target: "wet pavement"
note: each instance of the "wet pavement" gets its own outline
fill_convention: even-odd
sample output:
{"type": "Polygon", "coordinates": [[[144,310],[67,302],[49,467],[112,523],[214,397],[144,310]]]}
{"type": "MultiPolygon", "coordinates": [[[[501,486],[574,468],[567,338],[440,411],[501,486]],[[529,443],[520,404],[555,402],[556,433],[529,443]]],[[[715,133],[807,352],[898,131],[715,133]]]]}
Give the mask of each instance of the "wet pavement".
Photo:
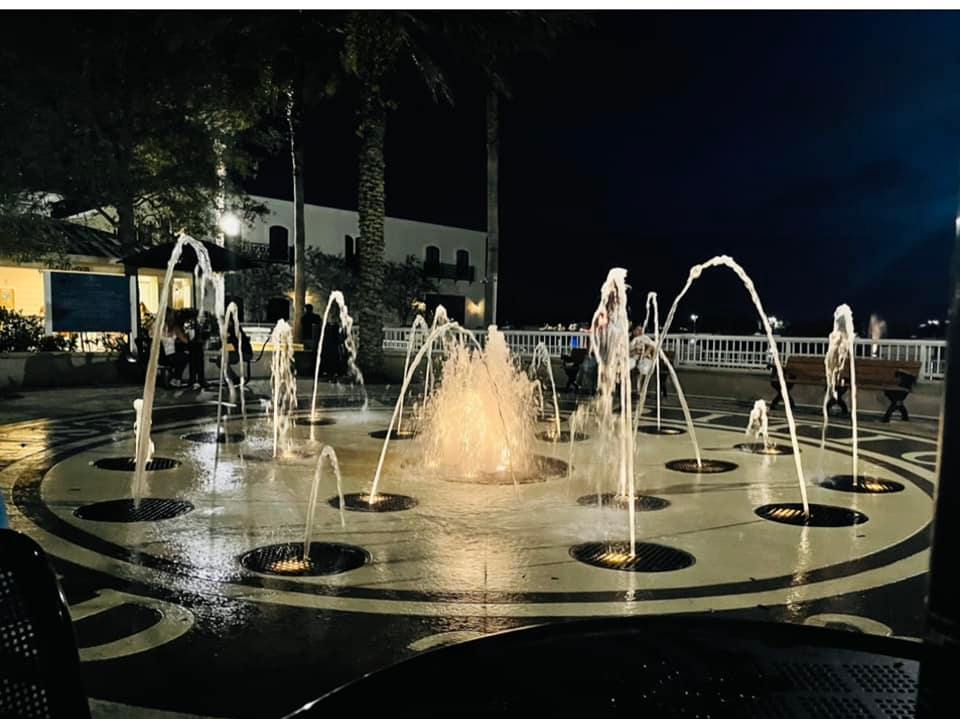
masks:
{"type": "MultiPolygon", "coordinates": [[[[213,429],[213,394],[160,393],[154,422],[155,456],[175,459],[180,465],[150,473],[149,497],[187,501],[193,509],[164,521],[123,523],[82,519],[76,511],[129,495],[131,473],[97,468],[97,459],[131,456],[134,388],[28,392],[0,404],[0,482],[12,526],[36,538],[54,560],[74,619],[88,693],[95,716],[279,717],[339,684],[429,648],[520,625],[593,616],[680,612],[822,625],[915,638],[921,632],[937,426],[924,420],[883,424],[871,415],[861,421],[861,455],[865,473],[904,485],[901,492],[872,495],[833,491],[817,484],[826,475],[849,472],[849,425],[833,419],[825,452],[819,452],[820,413],[802,410],[797,417],[811,502],[862,512],[867,523],[838,527],[798,527],[760,519],[757,507],[800,500],[792,456],[763,457],[738,451],[750,407],[714,399],[690,398],[704,456],[738,464],[733,471],[713,476],[669,471],[666,461],[692,456],[689,436],[641,436],[637,460],[639,491],[664,500],[637,514],[639,540],[686,552],[695,561],[675,571],[621,572],[580,563],[570,553],[580,543],[621,541],[627,534],[626,511],[578,502],[600,490],[597,480],[609,474],[597,437],[575,443],[571,474],[522,485],[469,483],[428,476],[418,469],[416,441],[391,444],[382,491],[415,497],[416,507],[392,513],[346,512],[341,527],[333,480],[325,477],[316,514],[316,541],[361,547],[369,558],[357,569],[324,576],[279,576],[245,568],[240,561],[245,552],[270,545],[301,542],[315,455],[325,443],[335,447],[348,493],[368,490],[382,442],[369,434],[386,427],[396,388],[372,387],[370,412],[361,415],[354,391],[327,385],[321,399],[333,425],[295,428],[297,455],[278,463],[270,461],[270,427],[253,399],[247,421],[231,416],[229,430],[246,435],[242,443],[220,446],[183,440],[184,435],[213,429]]],[[[559,462],[570,462],[570,444],[539,443],[536,452],[559,462]]],[[[782,413],[772,413],[770,429],[779,443],[787,442],[782,413]]],[[[663,411],[667,426],[682,428],[682,415],[671,401],[663,411]]],[[[573,397],[564,397],[563,414],[575,407],[573,397]]]]}

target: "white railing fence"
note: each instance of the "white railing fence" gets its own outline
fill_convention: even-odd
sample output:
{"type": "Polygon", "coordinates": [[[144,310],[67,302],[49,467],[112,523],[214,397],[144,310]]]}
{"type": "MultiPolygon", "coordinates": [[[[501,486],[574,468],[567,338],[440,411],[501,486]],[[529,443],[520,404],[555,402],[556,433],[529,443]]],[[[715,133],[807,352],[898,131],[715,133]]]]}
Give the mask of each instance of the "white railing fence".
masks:
{"type": "MultiPolygon", "coordinates": [[[[698,334],[675,334],[667,337],[664,347],[673,352],[673,363],[678,367],[757,372],[768,372],[770,354],[767,339],[761,335],[741,336],[698,334]]],[[[942,340],[857,339],[856,356],[921,362],[921,380],[942,380],[946,369],[946,342],[942,340]]],[[[588,332],[504,330],[503,334],[512,352],[529,356],[540,342],[544,343],[551,357],[559,358],[574,349],[585,349],[590,345],[588,332]]],[[[824,356],[827,345],[827,338],[793,337],[776,337],[777,347],[783,361],[793,355],[824,356]]],[[[389,352],[406,353],[412,329],[405,327],[386,327],[384,331],[383,348],[389,352]]],[[[273,327],[269,325],[244,324],[244,329],[257,344],[268,339],[273,327]]],[[[422,346],[427,333],[421,330],[414,339],[414,352],[422,346]]],[[[483,330],[469,330],[482,345],[487,335],[483,330]]]]}
{"type": "MultiPolygon", "coordinates": [[[[750,372],[767,372],[769,367],[770,357],[768,341],[763,335],[739,336],[696,334],[669,335],[664,344],[666,350],[672,350],[674,364],[679,367],[732,370],[750,372]]],[[[856,356],[906,361],[919,361],[921,365],[921,380],[942,380],[946,367],[945,340],[905,340],[885,339],[876,341],[859,338],[856,344],[856,356]]],[[[503,333],[512,352],[525,355],[530,354],[541,341],[546,345],[550,356],[558,358],[572,350],[589,347],[589,334],[584,332],[534,331],[507,330],[503,333]]],[[[784,361],[792,355],[824,356],[827,346],[827,338],[793,337],[776,337],[778,353],[784,361]]],[[[406,352],[410,336],[410,328],[384,328],[384,350],[406,352]]],[[[415,339],[414,350],[419,349],[427,334],[420,331],[415,339]]],[[[485,338],[484,331],[471,331],[482,344],[485,338]]]]}

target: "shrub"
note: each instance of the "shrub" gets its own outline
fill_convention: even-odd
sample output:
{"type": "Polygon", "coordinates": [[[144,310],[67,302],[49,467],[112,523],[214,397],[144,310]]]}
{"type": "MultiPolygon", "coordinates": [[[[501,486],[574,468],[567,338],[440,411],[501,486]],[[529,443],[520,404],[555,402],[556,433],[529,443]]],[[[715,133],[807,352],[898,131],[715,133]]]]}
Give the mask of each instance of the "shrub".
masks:
{"type": "Polygon", "coordinates": [[[74,343],[72,338],[58,335],[46,335],[42,318],[3,308],[0,308],[0,352],[60,351],[70,349],[74,343]]]}

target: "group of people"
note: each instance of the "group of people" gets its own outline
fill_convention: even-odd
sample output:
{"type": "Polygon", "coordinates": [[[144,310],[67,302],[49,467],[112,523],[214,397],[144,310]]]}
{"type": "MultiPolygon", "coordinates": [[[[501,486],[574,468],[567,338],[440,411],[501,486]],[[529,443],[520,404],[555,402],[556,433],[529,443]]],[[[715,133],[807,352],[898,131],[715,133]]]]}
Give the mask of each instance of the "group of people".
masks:
{"type": "MultiPolygon", "coordinates": [[[[206,339],[209,333],[199,320],[198,310],[190,308],[175,310],[168,307],[159,337],[160,347],[159,361],[161,366],[168,368],[169,374],[168,385],[175,388],[189,387],[196,391],[206,390],[205,370],[204,368],[206,339]],[[183,379],[184,371],[189,368],[188,380],[183,379]]],[[[233,366],[239,363],[241,345],[245,357],[249,358],[253,352],[249,339],[241,328],[239,338],[232,324],[227,330],[227,345],[223,350],[227,351],[227,371],[230,381],[236,385],[240,380],[233,366]]],[[[212,360],[219,366],[219,357],[212,360]]],[[[157,339],[151,331],[151,341],[157,339]]]]}
{"type": "MultiPolygon", "coordinates": [[[[629,345],[628,363],[631,379],[631,385],[638,393],[644,377],[648,375],[653,371],[655,364],[655,347],[644,334],[643,329],[640,325],[634,324],[631,330],[631,337],[629,345]]],[[[598,367],[597,361],[592,352],[588,352],[578,370],[576,385],[582,389],[592,391],[596,391],[598,367]]]]}

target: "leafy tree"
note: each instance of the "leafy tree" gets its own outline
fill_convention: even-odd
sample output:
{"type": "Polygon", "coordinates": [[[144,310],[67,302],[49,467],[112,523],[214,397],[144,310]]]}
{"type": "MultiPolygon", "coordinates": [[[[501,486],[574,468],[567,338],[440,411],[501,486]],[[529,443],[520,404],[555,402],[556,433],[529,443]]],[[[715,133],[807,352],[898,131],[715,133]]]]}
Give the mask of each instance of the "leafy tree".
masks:
{"type": "Polygon", "coordinates": [[[470,68],[467,73],[473,87],[478,87],[485,95],[486,190],[487,227],[484,317],[486,325],[496,323],[496,304],[499,264],[499,150],[501,100],[511,98],[510,84],[507,75],[508,68],[521,55],[534,54],[544,57],[548,56],[561,36],[571,33],[586,22],[582,13],[557,12],[541,13],[529,11],[505,11],[480,13],[448,12],[434,16],[439,29],[432,35],[445,39],[445,51],[470,68]]]}
{"type": "MultiPolygon", "coordinates": [[[[182,229],[201,236],[214,232],[216,199],[224,190],[224,179],[218,171],[225,164],[240,174],[251,168],[237,137],[251,125],[260,108],[250,97],[239,91],[216,36],[223,28],[213,16],[194,16],[188,24],[178,14],[118,12],[8,16],[0,32],[0,121],[5,127],[0,146],[0,197],[12,198],[52,193],[61,197],[59,213],[87,212],[88,221],[115,230],[124,248],[132,249],[152,237],[167,237],[182,229]]],[[[246,215],[261,210],[238,189],[234,210],[246,215]]]]}

